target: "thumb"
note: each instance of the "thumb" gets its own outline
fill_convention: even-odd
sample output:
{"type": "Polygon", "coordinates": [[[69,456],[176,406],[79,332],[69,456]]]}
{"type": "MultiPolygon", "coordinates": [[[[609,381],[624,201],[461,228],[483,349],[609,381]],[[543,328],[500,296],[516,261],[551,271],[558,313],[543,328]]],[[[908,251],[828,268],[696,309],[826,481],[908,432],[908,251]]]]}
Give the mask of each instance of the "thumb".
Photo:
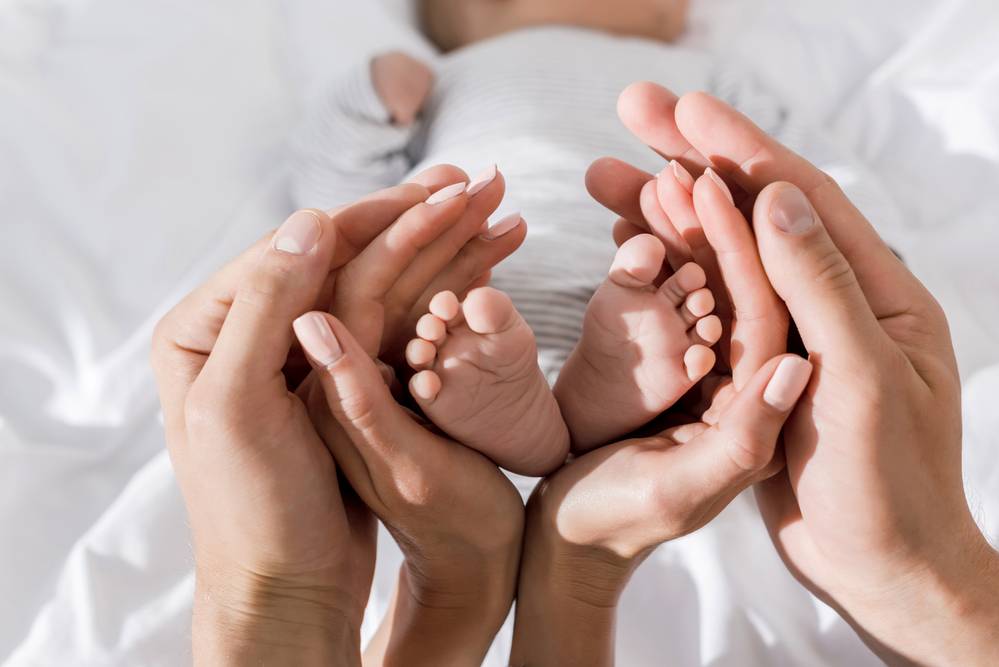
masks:
{"type": "Polygon", "coordinates": [[[758,196],[754,210],[754,226],[760,253],[767,275],[779,295],[785,302],[809,352],[821,352],[824,361],[840,358],[862,363],[885,337],[849,262],[836,246],[809,200],[801,190],[785,181],[769,185],[758,196]]]}
{"type": "Polygon", "coordinates": [[[781,355],[764,364],[725,408],[716,424],[699,436],[698,446],[690,450],[691,455],[701,459],[693,463],[698,470],[696,477],[705,488],[719,491],[730,490],[733,497],[748,485],[773,474],[772,466],[781,429],[807,386],[812,374],[812,364],[807,360],[794,355],[781,355]]]}
{"type": "Polygon", "coordinates": [[[310,312],[294,321],[294,331],[316,372],[324,393],[326,406],[339,428],[328,429],[322,424],[331,420],[312,414],[323,438],[348,480],[363,500],[381,516],[385,511],[384,502],[392,495],[385,486],[400,478],[419,479],[420,461],[415,458],[417,448],[411,446],[421,435],[420,428],[394,399],[381,370],[341,322],[328,313],[310,312]]]}

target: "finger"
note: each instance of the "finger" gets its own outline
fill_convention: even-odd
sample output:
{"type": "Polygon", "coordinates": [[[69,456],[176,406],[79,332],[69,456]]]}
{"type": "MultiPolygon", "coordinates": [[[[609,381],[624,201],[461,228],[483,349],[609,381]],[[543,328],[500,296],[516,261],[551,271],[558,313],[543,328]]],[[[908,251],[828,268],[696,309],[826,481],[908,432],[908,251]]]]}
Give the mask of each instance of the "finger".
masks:
{"type": "Polygon", "coordinates": [[[821,352],[823,364],[843,362],[852,371],[862,373],[868,370],[871,362],[890,348],[895,349],[878,323],[849,263],[828,234],[822,220],[800,189],[788,183],[776,183],[761,191],[754,212],[754,225],[761,258],[769,280],[788,307],[809,352],[821,352]]]}
{"type": "Polygon", "coordinates": [[[811,376],[812,366],[807,360],[791,355],[784,355],[770,361],[753,376],[742,391],[733,398],[721,415],[718,422],[675,451],[675,464],[684,470],[677,478],[690,485],[689,490],[678,490],[696,506],[710,507],[716,503],[722,506],[751,484],[775,473],[770,463],[774,460],[780,430],[806,387],[811,376]]]}
{"type": "Polygon", "coordinates": [[[518,215],[514,218],[499,222],[487,232],[467,243],[445,268],[433,279],[411,309],[410,318],[417,317],[425,311],[432,297],[440,292],[449,291],[459,294],[469,291],[475,287],[487,285],[490,278],[491,270],[514,252],[523,244],[527,234],[527,223],[518,215]]]}
{"type": "Polygon", "coordinates": [[[270,233],[228,264],[188,295],[165,315],[157,325],[153,334],[151,360],[163,407],[165,423],[169,426],[182,418],[184,401],[190,387],[201,372],[216,342],[242,278],[255,264],[274,234],[270,233]]]}
{"type": "Polygon", "coordinates": [[[762,265],[750,225],[735,206],[724,182],[712,177],[713,171],[709,170],[694,185],[693,205],[707,240],[713,250],[733,314],[730,361],[736,389],[741,389],[749,378],[768,360],[785,351],[788,325],[788,315],[773,289],[762,265]]]}
{"type": "Polygon", "coordinates": [[[857,278],[876,314],[892,312],[899,287],[914,283],[915,279],[881,239],[874,229],[829,176],[769,136],[744,116],[724,103],[705,93],[691,93],[680,99],[675,112],[676,124],[686,138],[724,175],[733,179],[750,193],[758,193],[771,183],[785,181],[793,184],[804,192],[825,223],[833,241],[854,268],[857,278]]]}
{"type": "Polygon", "coordinates": [[[691,261],[693,257],[690,247],[673,224],[661,206],[657,191],[657,180],[647,182],[641,191],[640,200],[641,209],[650,229],[664,244],[668,263],[675,270],[691,261]]]}
{"type": "Polygon", "coordinates": [[[418,255],[395,282],[385,301],[402,314],[408,314],[417,300],[426,290],[428,285],[456,256],[469,241],[479,235],[483,223],[498,207],[505,193],[505,182],[503,176],[494,166],[477,176],[469,185],[466,192],[468,199],[466,209],[457,222],[445,231],[418,255]]]}
{"type": "Polygon", "coordinates": [[[694,179],[678,164],[676,169],[665,169],[657,178],[657,195],[663,210],[689,250],[692,260],[703,268],[707,276],[708,285],[717,300],[717,311],[727,328],[731,318],[731,307],[715,251],[708,242],[703,228],[695,210],[692,195],[693,187],[687,187],[694,179]]]}
{"type": "Polygon", "coordinates": [[[367,196],[352,204],[327,212],[337,230],[338,241],[331,265],[333,269],[339,268],[355,257],[404,213],[430,196],[431,192],[428,188],[418,184],[410,183],[386,189],[367,196]]]}
{"type": "Polygon", "coordinates": [[[409,445],[419,441],[423,447],[436,436],[419,431],[419,427],[393,398],[377,366],[360,344],[337,319],[326,313],[310,312],[295,321],[294,330],[318,375],[328,415],[332,415],[335,425],[326,422],[322,412],[310,410],[326,442],[351,485],[362,499],[380,516],[385,516],[385,503],[394,491],[382,487],[378,480],[391,484],[396,480],[407,479],[418,485],[421,477],[419,451],[409,445]]]}
{"type": "Polygon", "coordinates": [[[676,159],[689,170],[699,173],[710,164],[680,131],[674,119],[676,107],[679,98],[673,93],[662,86],[649,82],[637,82],[627,87],[619,97],[617,107],[619,117],[627,129],[656,152],[668,160],[676,159]]]}
{"type": "Polygon", "coordinates": [[[458,222],[465,210],[468,198],[464,193],[464,182],[434,193],[426,202],[417,205],[402,215],[399,220],[375,239],[351,262],[340,271],[337,277],[333,311],[351,330],[373,357],[380,351],[387,298],[390,290],[422,251],[458,222]]]}
{"type": "Polygon", "coordinates": [[[203,372],[211,381],[234,387],[284,381],[282,373],[292,341],[292,321],[315,304],[324,279],[329,271],[337,239],[330,219],[320,211],[304,210],[293,213],[275,234],[256,262],[241,279],[240,284],[203,372]]]}
{"type": "Polygon", "coordinates": [[[588,168],[585,179],[587,190],[595,200],[613,212],[637,226],[648,229],[640,205],[640,195],[645,184],[655,177],[615,158],[602,158],[597,160],[588,168]]]}
{"type": "Polygon", "coordinates": [[[639,227],[624,218],[619,218],[614,225],[612,235],[614,242],[619,247],[632,238],[644,233],[648,233],[648,230],[639,227]]]}
{"type": "Polygon", "coordinates": [[[409,179],[407,183],[419,185],[423,187],[431,193],[436,192],[452,184],[459,182],[468,182],[468,176],[466,172],[460,168],[456,166],[448,164],[443,164],[430,167],[414,176],[409,179]]]}

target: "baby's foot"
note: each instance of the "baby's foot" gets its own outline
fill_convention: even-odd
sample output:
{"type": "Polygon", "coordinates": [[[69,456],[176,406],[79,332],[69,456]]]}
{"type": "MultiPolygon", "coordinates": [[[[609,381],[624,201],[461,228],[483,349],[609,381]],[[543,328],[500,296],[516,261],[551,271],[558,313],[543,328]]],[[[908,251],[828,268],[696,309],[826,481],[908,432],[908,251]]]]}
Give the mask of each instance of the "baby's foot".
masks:
{"type": "Polygon", "coordinates": [[[471,291],[462,304],[452,292],[440,292],[430,302],[429,311],[417,324],[417,337],[407,347],[407,360],[418,373],[410,380],[411,393],[425,413],[436,425],[462,443],[484,454],[503,467],[520,474],[543,475],[564,462],[568,451],[569,436],[557,403],[538,365],[536,343],[532,332],[505,293],[483,286],[471,291]]]}
{"type": "Polygon", "coordinates": [[[581,339],[562,370],[554,390],[571,435],[574,451],[585,451],[639,428],[670,407],[714,366],[715,356],[710,347],[721,337],[721,322],[711,314],[715,301],[706,286],[705,272],[695,263],[687,263],[657,288],[655,284],[663,265],[665,250],[661,242],[651,235],[641,235],[627,241],[618,252],[608,278],[593,297],[587,309],[581,339]]]}

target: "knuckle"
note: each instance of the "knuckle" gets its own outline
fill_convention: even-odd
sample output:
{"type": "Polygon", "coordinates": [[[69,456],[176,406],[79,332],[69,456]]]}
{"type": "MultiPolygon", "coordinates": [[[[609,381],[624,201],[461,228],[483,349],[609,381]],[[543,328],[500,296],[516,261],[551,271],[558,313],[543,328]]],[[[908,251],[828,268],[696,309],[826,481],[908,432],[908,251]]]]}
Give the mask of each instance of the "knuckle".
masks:
{"type": "Polygon", "coordinates": [[[832,291],[840,291],[853,288],[856,284],[856,278],[852,268],[847,260],[837,248],[830,242],[825,244],[817,252],[812,260],[813,281],[822,288],[832,291]]]}
{"type": "Polygon", "coordinates": [[[262,307],[280,298],[286,286],[294,280],[292,267],[288,263],[275,259],[266,263],[251,278],[242,285],[235,296],[235,301],[240,304],[258,308],[262,307]]]}
{"type": "Polygon", "coordinates": [[[773,457],[773,446],[767,446],[763,438],[758,434],[742,430],[737,430],[727,434],[726,451],[730,460],[737,469],[748,474],[755,473],[767,466],[773,457]]]}

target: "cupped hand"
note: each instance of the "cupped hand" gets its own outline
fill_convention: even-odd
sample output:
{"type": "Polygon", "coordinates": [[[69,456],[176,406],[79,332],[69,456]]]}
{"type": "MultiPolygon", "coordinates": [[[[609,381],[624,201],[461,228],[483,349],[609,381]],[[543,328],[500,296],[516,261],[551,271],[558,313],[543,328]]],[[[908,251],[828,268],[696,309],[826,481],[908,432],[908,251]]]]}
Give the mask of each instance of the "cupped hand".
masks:
{"type": "Polygon", "coordinates": [[[783,460],[777,447],[782,426],[808,382],[812,366],[804,359],[783,353],[788,317],[771,290],[746,223],[723,190],[707,176],[689,184],[685,202],[700,213],[694,219],[718,250],[718,274],[740,279],[737,289],[728,290],[733,315],[727,341],[738,340],[740,353],[732,356],[732,366],[720,366],[691,414],[675,408],[662,418],[670,427],[658,426],[653,435],[608,445],[575,459],[541,483],[529,502],[520,584],[513,664],[613,664],[613,616],[617,600],[635,567],[658,545],[697,530],[711,520],[743,490],[783,469],[783,460]],[[737,338],[750,325],[758,335],[737,338]],[[749,316],[747,324],[740,323],[738,315],[749,316]]]}
{"type": "Polygon", "coordinates": [[[388,225],[426,194],[418,187],[401,185],[338,211],[331,216],[318,211],[295,212],[274,236],[268,236],[223,269],[166,315],[155,330],[152,358],[162,400],[168,447],[189,513],[194,545],[197,582],[194,633],[196,659],[211,662],[225,653],[250,659],[281,655],[281,647],[299,648],[306,655],[355,661],[359,654],[357,633],[371,581],[374,552],[374,523],[368,511],[349,494],[341,494],[335,462],[282,373],[292,345],[292,321],[317,305],[329,274],[350,257],[340,239],[363,237],[371,229],[388,225]]]}
{"type": "Polygon", "coordinates": [[[454,167],[441,167],[417,179],[435,195],[410,209],[376,238],[337,275],[331,315],[313,313],[296,322],[296,332],[316,371],[301,391],[312,418],[352,487],[394,536],[406,557],[393,607],[366,655],[376,663],[404,655],[407,664],[469,662],[484,654],[511,604],[524,509],[517,491],[495,464],[481,455],[445,437],[396,403],[379,370],[399,358],[403,344],[414,335],[416,321],[435,294],[446,289],[460,295],[487,281],[491,268],[521,245],[527,232],[524,222],[498,236],[488,234],[488,217],[501,202],[505,187],[501,172],[490,170],[466,189],[467,175],[454,167]]]}
{"type": "Polygon", "coordinates": [[[395,401],[369,354],[340,321],[326,313],[314,312],[300,318],[294,327],[316,370],[323,390],[323,405],[314,404],[312,413],[321,434],[334,453],[352,487],[391,532],[406,557],[391,610],[365,656],[378,664],[404,658],[409,665],[479,664],[508,611],[514,595],[523,523],[523,506],[518,492],[496,465],[478,453],[439,434],[395,401]]]}
{"type": "MultiPolygon", "coordinates": [[[[944,313],[934,299],[898,259],[831,178],[766,135],[733,109],[704,93],[680,97],[651,84],[637,84],[623,94],[620,104],[621,116],[636,135],[662,154],[680,158],[693,170],[711,164],[730,184],[744,210],[751,210],[760,254],[768,277],[793,317],[816,370],[813,380],[785,429],[786,472],[758,485],[758,501],[774,542],[791,571],[814,592],[838,608],[882,657],[945,664],[981,664],[997,626],[998,565],[968,509],[961,477],[960,383],[944,313]]],[[[623,211],[624,196],[645,184],[646,176],[620,163],[605,163],[591,172],[591,188],[639,228],[646,224],[635,211],[623,211]],[[616,183],[606,177],[614,169],[616,183]]],[[[630,224],[622,224],[618,233],[627,237],[630,224]]]]}

